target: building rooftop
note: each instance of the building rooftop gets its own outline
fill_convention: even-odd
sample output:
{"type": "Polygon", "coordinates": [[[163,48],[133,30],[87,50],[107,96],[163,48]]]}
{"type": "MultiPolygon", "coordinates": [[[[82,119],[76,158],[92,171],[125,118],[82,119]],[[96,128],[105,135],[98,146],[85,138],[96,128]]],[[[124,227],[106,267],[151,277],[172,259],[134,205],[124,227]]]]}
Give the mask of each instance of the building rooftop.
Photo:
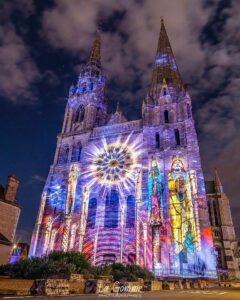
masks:
{"type": "Polygon", "coordinates": [[[9,245],[13,244],[4,236],[4,235],[0,233],[0,244],[9,245]]]}

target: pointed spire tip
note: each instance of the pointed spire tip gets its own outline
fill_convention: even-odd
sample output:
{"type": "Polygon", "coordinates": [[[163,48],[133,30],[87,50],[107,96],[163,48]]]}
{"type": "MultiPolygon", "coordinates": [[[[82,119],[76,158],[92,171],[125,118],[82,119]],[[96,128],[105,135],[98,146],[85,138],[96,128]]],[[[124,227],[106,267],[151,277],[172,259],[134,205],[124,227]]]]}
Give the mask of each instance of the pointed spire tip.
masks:
{"type": "Polygon", "coordinates": [[[95,37],[91,50],[89,59],[87,64],[89,65],[98,66],[96,67],[101,68],[101,38],[99,28],[97,31],[96,29],[95,37]]]}

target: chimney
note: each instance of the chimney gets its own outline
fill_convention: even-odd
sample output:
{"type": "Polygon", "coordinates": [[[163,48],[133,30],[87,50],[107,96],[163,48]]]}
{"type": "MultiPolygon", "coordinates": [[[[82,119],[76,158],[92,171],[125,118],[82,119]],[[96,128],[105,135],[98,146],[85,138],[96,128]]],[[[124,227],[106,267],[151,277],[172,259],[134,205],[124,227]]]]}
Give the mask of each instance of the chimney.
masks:
{"type": "Polygon", "coordinates": [[[16,195],[19,184],[19,180],[18,179],[15,175],[10,175],[12,176],[8,176],[7,185],[6,184],[5,195],[5,200],[14,202],[18,201],[16,199],[16,195]]]}

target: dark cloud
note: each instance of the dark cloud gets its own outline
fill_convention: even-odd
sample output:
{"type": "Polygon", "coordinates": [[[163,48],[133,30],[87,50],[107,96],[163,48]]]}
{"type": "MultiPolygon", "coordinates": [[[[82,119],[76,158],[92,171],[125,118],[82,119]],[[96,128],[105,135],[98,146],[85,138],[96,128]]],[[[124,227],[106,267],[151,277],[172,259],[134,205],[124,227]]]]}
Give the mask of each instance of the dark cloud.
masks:
{"type": "Polygon", "coordinates": [[[23,39],[19,36],[11,19],[11,15],[15,12],[22,13],[24,17],[27,17],[33,13],[34,8],[31,1],[25,0],[23,1],[13,1],[9,3],[5,2],[1,10],[0,17],[1,17],[0,30],[0,90],[1,96],[5,97],[6,100],[16,103],[31,103],[36,100],[31,89],[31,84],[35,82],[39,78],[40,74],[34,60],[31,58],[30,49],[25,43],[23,39]]]}

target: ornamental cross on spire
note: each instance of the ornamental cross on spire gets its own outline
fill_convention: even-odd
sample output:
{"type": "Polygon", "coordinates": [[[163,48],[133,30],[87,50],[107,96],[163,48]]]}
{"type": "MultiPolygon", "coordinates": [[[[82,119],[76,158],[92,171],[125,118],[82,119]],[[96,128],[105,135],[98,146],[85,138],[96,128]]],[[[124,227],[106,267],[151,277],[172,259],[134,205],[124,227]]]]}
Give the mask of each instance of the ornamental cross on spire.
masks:
{"type": "Polygon", "coordinates": [[[151,85],[151,89],[155,89],[158,84],[162,84],[163,80],[166,80],[167,84],[172,85],[173,87],[181,89],[183,86],[182,80],[180,74],[178,70],[174,56],[168,37],[165,27],[163,18],[161,18],[161,25],[158,43],[156,56],[152,76],[151,85]]]}

